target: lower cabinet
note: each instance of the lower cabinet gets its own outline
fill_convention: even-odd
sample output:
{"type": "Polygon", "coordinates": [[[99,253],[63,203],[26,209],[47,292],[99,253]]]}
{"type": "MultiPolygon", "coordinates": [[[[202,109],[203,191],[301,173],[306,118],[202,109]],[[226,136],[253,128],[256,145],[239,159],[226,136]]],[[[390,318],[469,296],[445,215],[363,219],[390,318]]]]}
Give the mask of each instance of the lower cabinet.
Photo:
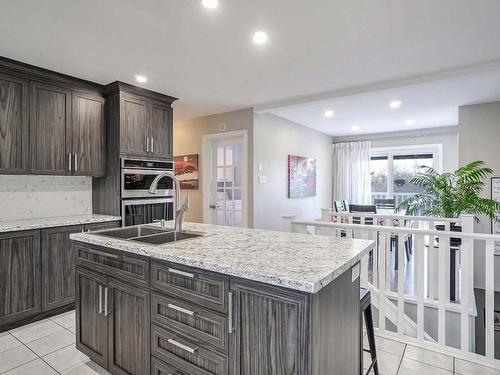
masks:
{"type": "Polygon", "coordinates": [[[41,309],[40,292],[41,271],[40,263],[41,259],[40,252],[40,233],[37,229],[36,231],[26,231],[0,234],[0,332],[3,331],[2,327],[6,326],[28,317],[39,313],[41,309]]]}
{"type": "Polygon", "coordinates": [[[231,360],[231,375],[299,375],[308,373],[308,338],[306,333],[308,324],[307,302],[303,293],[267,286],[260,286],[255,283],[231,282],[231,291],[233,300],[234,324],[234,330],[231,336],[230,356],[231,360]]]}
{"type": "Polygon", "coordinates": [[[75,263],[75,257],[73,249],[73,241],[70,240],[69,234],[81,232],[85,229],[83,225],[76,226],[62,227],[46,229],[42,230],[42,310],[46,311],[55,308],[73,303],[75,295],[75,277],[74,273],[75,263]]]}
{"type": "Polygon", "coordinates": [[[83,268],[77,267],[76,330],[77,334],[76,343],[77,348],[87,355],[93,360],[114,374],[135,375],[150,374],[150,294],[149,290],[138,288],[113,278],[83,268]]]}

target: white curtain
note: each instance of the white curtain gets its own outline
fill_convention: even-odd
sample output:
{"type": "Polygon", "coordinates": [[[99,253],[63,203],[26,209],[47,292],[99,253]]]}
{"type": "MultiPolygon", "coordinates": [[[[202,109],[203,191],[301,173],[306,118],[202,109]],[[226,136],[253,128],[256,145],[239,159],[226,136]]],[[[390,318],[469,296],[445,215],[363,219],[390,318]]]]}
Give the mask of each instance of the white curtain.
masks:
{"type": "Polygon", "coordinates": [[[333,145],[333,200],[346,200],[350,203],[359,204],[372,204],[371,189],[371,179],[369,166],[371,141],[358,141],[360,142],[338,143],[333,145]]]}

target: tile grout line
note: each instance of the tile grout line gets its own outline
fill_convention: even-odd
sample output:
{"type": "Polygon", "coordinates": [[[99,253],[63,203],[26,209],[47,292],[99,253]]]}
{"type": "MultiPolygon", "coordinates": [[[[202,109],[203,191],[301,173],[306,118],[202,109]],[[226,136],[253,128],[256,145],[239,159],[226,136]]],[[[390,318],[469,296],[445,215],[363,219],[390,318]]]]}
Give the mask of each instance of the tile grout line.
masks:
{"type": "Polygon", "coordinates": [[[1,373],[0,374],[0,375],[16,369],[20,367],[35,361],[41,358],[37,356],[38,357],[31,360],[18,365],[7,370],[1,373]]]}

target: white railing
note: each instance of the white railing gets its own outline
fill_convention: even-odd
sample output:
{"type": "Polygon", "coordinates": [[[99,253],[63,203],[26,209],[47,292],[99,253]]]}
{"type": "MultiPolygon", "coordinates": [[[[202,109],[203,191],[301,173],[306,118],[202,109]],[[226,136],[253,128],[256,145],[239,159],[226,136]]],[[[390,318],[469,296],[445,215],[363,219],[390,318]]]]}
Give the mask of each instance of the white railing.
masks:
{"type": "Polygon", "coordinates": [[[485,293],[485,345],[487,358],[494,359],[494,242],[500,240],[500,236],[473,233],[474,216],[465,215],[458,219],[404,216],[399,215],[349,214],[330,213],[325,210],[321,221],[306,221],[296,220],[294,216],[284,216],[285,231],[352,238],[370,239],[375,242],[374,250],[361,260],[361,283],[372,291],[372,303],[378,310],[378,330],[387,330],[386,318],[395,325],[397,334],[411,336],[423,342],[436,342],[441,346],[450,345],[451,340],[458,331],[459,337],[455,346],[465,352],[475,352],[474,333],[474,320],[477,315],[473,290],[473,251],[474,241],[484,243],[486,248],[485,265],[486,288],[485,293]],[[411,237],[413,241],[412,246],[413,252],[412,261],[414,265],[413,273],[410,277],[414,284],[413,292],[405,291],[405,283],[400,281],[405,280],[405,240],[411,237]],[[450,256],[452,251],[459,251],[460,265],[458,269],[458,284],[456,301],[450,301],[450,256]],[[390,265],[393,246],[397,242],[398,261],[396,273],[398,282],[396,291],[390,291],[391,273],[390,265]],[[424,323],[424,319],[434,315],[437,309],[436,330],[432,331],[424,323]],[[457,249],[450,246],[450,238],[460,238],[462,243],[457,249]],[[463,232],[450,232],[451,223],[461,224],[463,232]],[[435,223],[443,223],[445,231],[441,231],[434,228],[435,223]],[[359,218],[362,224],[353,224],[353,218],[359,218]],[[432,287],[434,278],[438,278],[436,288],[432,287]],[[416,224],[402,226],[402,222],[416,224]],[[379,225],[366,225],[367,221],[379,225]],[[435,262],[431,270],[428,265],[435,262]],[[460,315],[458,320],[453,315],[460,315]]]}

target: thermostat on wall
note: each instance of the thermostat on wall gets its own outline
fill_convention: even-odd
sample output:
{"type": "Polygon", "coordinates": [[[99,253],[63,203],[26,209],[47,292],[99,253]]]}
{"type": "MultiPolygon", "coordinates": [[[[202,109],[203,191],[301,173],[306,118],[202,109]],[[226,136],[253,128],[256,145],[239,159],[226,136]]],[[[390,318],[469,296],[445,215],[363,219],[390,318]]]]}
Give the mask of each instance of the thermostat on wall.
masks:
{"type": "Polygon", "coordinates": [[[220,122],[219,125],[218,129],[220,130],[218,131],[225,131],[226,129],[226,123],[224,122],[220,122]]]}

